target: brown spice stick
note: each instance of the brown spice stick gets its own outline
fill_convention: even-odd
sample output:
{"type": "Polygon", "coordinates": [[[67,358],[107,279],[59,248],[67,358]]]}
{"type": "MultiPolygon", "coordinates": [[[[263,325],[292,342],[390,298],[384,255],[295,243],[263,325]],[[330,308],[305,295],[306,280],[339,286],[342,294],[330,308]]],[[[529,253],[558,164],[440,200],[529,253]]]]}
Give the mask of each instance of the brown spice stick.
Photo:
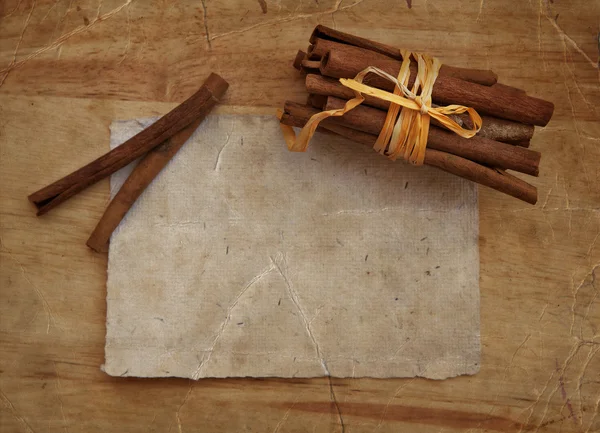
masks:
{"type": "Polygon", "coordinates": [[[492,87],[496,88],[494,89],[499,89],[503,91],[510,92],[520,95],[526,95],[526,91],[522,89],[510,86],[500,83],[495,83],[492,87]]]}
{"type": "Polygon", "coordinates": [[[327,96],[315,94],[309,94],[308,98],[307,99],[307,105],[323,110],[327,102],[327,96]]]}
{"type": "MultiPolygon", "coordinates": [[[[461,137],[454,133],[432,125],[429,131],[427,146],[430,148],[454,154],[488,166],[509,169],[535,176],[539,175],[539,165],[541,154],[535,151],[475,136],[469,139],[461,137]]],[[[384,111],[364,106],[359,106],[340,117],[334,118],[339,124],[378,136],[385,123],[386,115],[384,111]]],[[[347,101],[333,97],[328,97],[327,103],[324,108],[328,110],[343,108],[347,101]]]]}
{"type": "Polygon", "coordinates": [[[211,74],[200,89],[184,102],[150,126],[118,147],[76,171],[30,195],[29,199],[38,208],[37,215],[42,215],[82,190],[125,166],[172,136],[195,120],[204,118],[222,96],[229,84],[216,74],[211,74]]]}
{"type": "Polygon", "coordinates": [[[306,52],[306,58],[310,60],[320,60],[321,58],[322,57],[313,52],[314,49],[312,44],[309,44],[309,45],[306,52]]]}
{"type": "Polygon", "coordinates": [[[90,248],[98,252],[107,252],[110,238],[113,232],[141,194],[191,136],[204,119],[198,119],[191,124],[147,153],[131,173],[108,206],[87,242],[90,248]]]}
{"type": "Polygon", "coordinates": [[[301,62],[301,66],[304,70],[308,71],[309,70],[313,70],[318,71],[320,66],[320,61],[316,60],[311,60],[305,59],[301,62]]]}
{"type": "MultiPolygon", "coordinates": [[[[458,156],[428,148],[426,148],[424,164],[436,167],[450,173],[486,186],[524,201],[534,205],[537,201],[537,188],[515,177],[494,169],[489,168],[458,156]]],[[[318,129],[333,132],[358,143],[371,147],[373,146],[377,137],[372,135],[333,123],[327,119],[320,124],[318,129]]],[[[319,110],[299,105],[293,107],[282,116],[281,123],[297,127],[303,127],[308,119],[319,110]]]]}
{"type": "Polygon", "coordinates": [[[307,53],[301,50],[298,50],[298,51],[295,58],[293,62],[293,67],[298,70],[301,70],[302,65],[302,61],[306,58],[307,58],[307,53]]]}
{"type": "MultiPolygon", "coordinates": [[[[459,104],[472,107],[480,113],[487,114],[496,117],[534,125],[545,126],[551,118],[555,106],[550,102],[500,88],[484,86],[447,76],[439,76],[434,85],[432,93],[433,101],[441,105],[454,104],[459,104]]],[[[394,76],[398,74],[400,67],[400,62],[392,59],[384,61],[375,61],[371,58],[364,58],[347,56],[335,49],[330,51],[322,58],[320,70],[323,75],[338,78],[354,78],[356,74],[369,66],[375,66],[394,76]]],[[[391,91],[395,88],[393,83],[373,74],[369,74],[365,80],[365,84],[391,91]]],[[[416,75],[416,66],[411,71],[410,87],[416,75]]]]}
{"type": "Polygon", "coordinates": [[[339,50],[347,55],[358,55],[362,57],[366,57],[370,56],[375,59],[379,58],[388,59],[390,57],[367,49],[347,44],[320,38],[316,38],[314,42],[307,48],[307,55],[310,60],[318,60],[327,54],[330,50],[335,49],[339,50]]]}
{"type": "MultiPolygon", "coordinates": [[[[483,121],[483,125],[477,136],[485,137],[496,141],[507,142],[511,144],[525,147],[529,147],[529,141],[533,136],[534,130],[534,126],[489,116],[481,116],[483,121]]],[[[317,95],[329,96],[333,96],[344,99],[350,99],[354,97],[354,92],[350,89],[342,85],[337,79],[326,77],[316,74],[307,74],[305,81],[306,87],[309,93],[317,95]]],[[[389,102],[373,97],[366,95],[364,104],[387,111],[389,107],[389,102]]],[[[472,128],[472,124],[468,115],[463,115],[453,116],[453,119],[466,128],[472,128]]]]}
{"type": "MultiPolygon", "coordinates": [[[[355,94],[353,90],[341,84],[338,79],[324,76],[317,74],[308,74],[305,79],[305,83],[308,93],[329,96],[334,96],[339,98],[348,99],[354,98],[355,94]]],[[[389,106],[389,102],[367,95],[364,104],[385,110],[387,110],[389,106]]]]}
{"type": "Polygon", "coordinates": [[[537,201],[537,188],[516,177],[497,169],[489,168],[458,156],[431,149],[427,149],[425,156],[425,163],[453,174],[460,173],[459,176],[477,183],[487,186],[531,204],[535,205],[537,201]]]}
{"type": "Polygon", "coordinates": [[[297,53],[293,63],[293,67],[299,71],[304,74],[312,74],[319,73],[320,61],[309,60],[306,52],[299,50],[297,53]]]}
{"type": "MultiPolygon", "coordinates": [[[[524,147],[529,147],[529,142],[533,137],[535,129],[534,125],[525,124],[495,117],[482,115],[481,117],[483,122],[482,127],[476,136],[524,147]]],[[[469,129],[473,129],[473,124],[470,118],[467,114],[462,114],[457,116],[460,120],[460,124],[465,128],[469,129]]]]}
{"type": "MultiPolygon", "coordinates": [[[[314,61],[318,60],[325,56],[330,50],[336,50],[346,56],[359,57],[365,59],[369,59],[373,62],[386,62],[392,59],[388,56],[371,50],[326,39],[317,38],[307,51],[308,58],[314,61]]],[[[473,69],[457,68],[443,64],[439,72],[439,76],[447,76],[487,86],[495,85],[498,77],[491,71],[477,70],[473,69]]],[[[394,60],[403,60],[399,54],[394,60]]]]}
{"type": "Polygon", "coordinates": [[[529,140],[517,140],[513,141],[505,141],[506,143],[526,148],[529,148],[531,143],[530,142],[529,140]]]}
{"type": "MultiPolygon", "coordinates": [[[[332,41],[358,47],[387,56],[396,60],[403,60],[399,48],[377,42],[346,33],[321,25],[317,25],[314,30],[310,38],[312,45],[317,44],[319,39],[332,41]]],[[[445,72],[444,73],[460,79],[489,86],[497,82],[497,76],[493,71],[461,68],[444,65],[445,72]]]]}

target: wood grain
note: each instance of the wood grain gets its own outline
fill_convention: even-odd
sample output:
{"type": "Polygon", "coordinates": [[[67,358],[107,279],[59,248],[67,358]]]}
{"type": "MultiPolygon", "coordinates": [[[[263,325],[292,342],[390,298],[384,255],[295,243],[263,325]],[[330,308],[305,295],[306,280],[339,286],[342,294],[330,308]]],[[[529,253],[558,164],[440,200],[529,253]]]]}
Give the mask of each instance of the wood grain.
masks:
{"type": "Polygon", "coordinates": [[[255,0],[222,1],[208,0],[180,2],[109,0],[3,0],[0,7],[0,432],[180,432],[198,431],[341,432],[355,433],[372,432],[592,432],[600,430],[598,407],[600,359],[598,351],[600,235],[599,142],[600,133],[597,30],[600,4],[583,0],[528,2],[411,1],[412,7],[383,0],[266,1],[266,14],[255,0]],[[108,151],[111,120],[164,115],[197,89],[199,83],[213,70],[232,84],[218,112],[270,114],[287,99],[305,101],[304,78],[289,65],[299,47],[305,46],[307,33],[319,23],[387,43],[437,55],[449,64],[496,71],[501,82],[557,104],[551,123],[536,130],[530,148],[544,152],[539,177],[531,180],[539,188],[540,202],[534,207],[480,187],[481,322],[482,362],[480,374],[440,382],[420,379],[208,380],[145,380],[110,378],[99,369],[104,360],[106,257],[91,252],[84,244],[109,201],[109,182],[103,180],[39,219],[24,196],[108,151]]]}

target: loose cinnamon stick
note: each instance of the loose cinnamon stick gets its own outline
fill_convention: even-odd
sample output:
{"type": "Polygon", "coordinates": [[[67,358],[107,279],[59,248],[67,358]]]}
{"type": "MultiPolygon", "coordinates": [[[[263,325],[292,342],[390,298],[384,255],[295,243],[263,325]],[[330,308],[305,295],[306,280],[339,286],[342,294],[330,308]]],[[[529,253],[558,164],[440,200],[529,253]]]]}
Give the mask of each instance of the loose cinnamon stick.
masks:
{"type": "MultiPolygon", "coordinates": [[[[317,25],[314,30],[310,38],[311,45],[318,44],[318,39],[332,41],[362,48],[384,55],[396,60],[403,60],[399,48],[349,34],[321,25],[317,25]]],[[[444,65],[445,73],[460,79],[488,86],[492,85],[497,82],[497,76],[494,72],[487,70],[470,69],[453,67],[444,65]]]]}
{"type": "MultiPolygon", "coordinates": [[[[501,88],[484,86],[447,76],[439,76],[434,85],[432,93],[433,101],[441,105],[458,104],[472,107],[481,113],[496,117],[534,125],[545,126],[552,116],[554,105],[550,102],[524,95],[501,88]]],[[[370,57],[366,58],[346,56],[333,48],[322,58],[320,70],[323,75],[336,78],[354,78],[356,74],[369,66],[375,66],[394,76],[398,74],[401,63],[392,59],[384,61],[374,60],[370,57]]],[[[369,74],[365,80],[366,84],[392,91],[394,87],[393,83],[373,74],[369,74]]],[[[411,78],[409,86],[413,84],[416,74],[416,68],[411,68],[411,78]]]]}
{"type": "MultiPolygon", "coordinates": [[[[486,186],[524,201],[534,205],[537,201],[537,188],[515,177],[494,169],[486,167],[464,158],[447,153],[428,148],[426,148],[424,164],[436,167],[450,173],[486,186]]],[[[333,132],[361,144],[372,147],[377,137],[373,135],[333,123],[329,117],[319,125],[318,129],[333,132]]],[[[308,119],[319,110],[297,104],[288,106],[281,120],[282,124],[298,127],[303,127],[308,119]]]]}
{"type": "MultiPolygon", "coordinates": [[[[513,170],[538,177],[541,154],[535,151],[499,142],[476,136],[468,139],[438,127],[431,125],[429,132],[427,144],[429,148],[442,151],[466,158],[479,163],[494,167],[513,170]]],[[[377,109],[360,105],[340,117],[333,118],[338,124],[375,135],[379,135],[385,123],[386,113],[377,109]]],[[[328,110],[343,108],[347,101],[333,97],[328,97],[327,103],[323,109],[328,110]]]]}
{"type": "MultiPolygon", "coordinates": [[[[525,147],[529,147],[529,141],[532,137],[534,132],[534,126],[489,116],[481,116],[483,121],[481,129],[477,135],[497,141],[506,142],[511,144],[525,147]]],[[[354,92],[350,89],[342,85],[339,80],[315,74],[307,74],[305,81],[306,87],[309,93],[317,95],[334,96],[343,99],[350,99],[355,96],[354,92]]],[[[364,104],[387,111],[389,106],[389,102],[366,95],[364,104]]],[[[453,119],[466,128],[473,128],[469,116],[465,114],[452,117],[453,119]]]]}
{"type": "Polygon", "coordinates": [[[82,190],[125,166],[178,132],[195,120],[204,118],[222,96],[229,84],[216,74],[211,74],[200,89],[184,102],[146,129],[111,151],[76,171],[30,195],[29,200],[38,208],[37,215],[42,215],[82,190]]]}
{"type": "Polygon", "coordinates": [[[198,119],[191,124],[174,135],[163,143],[148,152],[134,169],[108,206],[87,242],[90,248],[98,252],[107,252],[110,238],[112,234],[137,199],[159,173],[167,164],[200,125],[203,119],[198,119]]]}
{"type": "MultiPolygon", "coordinates": [[[[308,48],[307,57],[314,61],[318,60],[325,56],[328,52],[334,49],[346,56],[359,57],[365,59],[371,59],[371,62],[385,62],[391,59],[389,56],[368,49],[320,38],[316,38],[312,45],[308,48]]],[[[473,69],[457,68],[443,64],[439,72],[439,76],[447,76],[487,86],[495,85],[498,77],[491,71],[477,70],[473,69]]],[[[398,55],[392,59],[402,60],[402,56],[398,55]]]]}

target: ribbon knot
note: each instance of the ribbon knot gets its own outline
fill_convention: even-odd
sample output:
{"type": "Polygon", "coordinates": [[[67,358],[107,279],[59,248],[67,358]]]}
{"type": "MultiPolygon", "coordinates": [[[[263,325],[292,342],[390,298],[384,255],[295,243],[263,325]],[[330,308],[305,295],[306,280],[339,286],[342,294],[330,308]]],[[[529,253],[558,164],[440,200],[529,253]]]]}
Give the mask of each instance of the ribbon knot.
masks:
{"type": "Polygon", "coordinates": [[[419,110],[422,115],[426,115],[429,111],[429,107],[423,101],[421,97],[417,95],[415,96],[408,98],[414,100],[417,105],[419,106],[419,110]]]}

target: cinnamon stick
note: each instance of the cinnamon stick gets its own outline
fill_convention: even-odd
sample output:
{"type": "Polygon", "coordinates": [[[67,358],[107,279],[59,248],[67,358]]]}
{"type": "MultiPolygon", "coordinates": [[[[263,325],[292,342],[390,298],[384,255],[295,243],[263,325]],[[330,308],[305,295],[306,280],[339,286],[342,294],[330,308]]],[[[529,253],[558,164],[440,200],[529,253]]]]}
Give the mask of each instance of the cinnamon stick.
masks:
{"type": "Polygon", "coordinates": [[[153,180],[167,164],[200,125],[203,119],[197,119],[191,124],[177,133],[167,140],[147,153],[130,174],[108,206],[87,242],[88,246],[97,252],[107,252],[110,238],[112,234],[137,199],[153,180]]]}
{"type": "Polygon", "coordinates": [[[530,144],[530,141],[528,140],[517,140],[513,141],[505,141],[506,143],[526,148],[529,148],[530,144]]]}
{"type": "MultiPolygon", "coordinates": [[[[392,59],[388,56],[368,49],[320,38],[316,38],[312,45],[308,48],[307,57],[314,61],[322,59],[329,51],[335,50],[346,56],[359,57],[365,59],[369,59],[373,62],[385,62],[392,59]]],[[[487,86],[495,85],[498,77],[492,71],[478,70],[474,69],[456,68],[443,64],[439,72],[439,76],[447,76],[487,86]]],[[[402,57],[399,55],[392,58],[401,61],[402,57]]],[[[399,53],[399,49],[395,50],[399,53]]]]}
{"type": "Polygon", "coordinates": [[[308,98],[307,99],[307,105],[323,110],[327,102],[327,96],[316,94],[309,94],[308,98]]]}
{"type": "MultiPolygon", "coordinates": [[[[529,147],[529,141],[533,136],[535,126],[484,115],[482,117],[483,123],[481,129],[477,135],[497,141],[506,142],[511,144],[525,147],[529,147]]],[[[355,96],[354,92],[350,89],[342,85],[339,80],[316,74],[307,74],[305,81],[306,87],[309,93],[317,95],[334,96],[343,99],[350,99],[355,96]]],[[[390,102],[366,95],[364,104],[387,111],[390,102]]],[[[466,128],[472,128],[472,124],[467,114],[453,116],[453,119],[466,128]]]]}
{"type": "Polygon", "coordinates": [[[305,59],[301,61],[301,68],[305,71],[318,71],[320,67],[320,61],[317,61],[305,59]]]}
{"type": "Polygon", "coordinates": [[[510,92],[521,95],[525,95],[526,91],[522,89],[510,86],[500,83],[495,83],[492,87],[503,90],[504,91],[510,92]]]}
{"type": "Polygon", "coordinates": [[[368,49],[362,48],[356,46],[320,38],[316,38],[312,44],[307,48],[307,57],[312,60],[319,60],[324,56],[332,49],[336,49],[342,52],[346,55],[358,55],[364,57],[371,56],[374,58],[378,58],[389,59],[389,56],[384,55],[368,49]]]}
{"type": "MultiPolygon", "coordinates": [[[[483,122],[482,126],[477,136],[518,146],[529,147],[529,140],[532,139],[535,129],[533,125],[525,124],[495,117],[482,115],[481,117],[483,122]]],[[[470,117],[466,114],[455,116],[460,120],[458,123],[465,128],[472,129],[473,125],[470,117]]]]}
{"type": "MultiPolygon", "coordinates": [[[[484,86],[447,76],[439,76],[433,87],[432,96],[433,101],[441,105],[458,104],[471,107],[482,113],[496,117],[534,125],[545,126],[552,116],[554,105],[550,102],[492,86],[484,86]]],[[[324,75],[336,78],[354,78],[356,74],[369,66],[375,66],[394,76],[398,74],[401,63],[393,59],[385,60],[373,60],[372,56],[366,58],[347,56],[337,50],[332,49],[322,58],[320,72],[324,75]]],[[[365,84],[391,91],[395,88],[393,83],[373,74],[369,74],[365,80],[365,84]]],[[[409,87],[413,85],[416,74],[416,67],[412,67],[409,87]]]]}
{"type": "Polygon", "coordinates": [[[302,65],[302,61],[306,58],[307,58],[307,53],[301,50],[298,50],[298,51],[295,58],[293,62],[293,67],[298,70],[301,70],[302,65]]]}
{"type": "Polygon", "coordinates": [[[297,53],[293,63],[293,67],[301,72],[301,73],[306,74],[310,73],[312,74],[319,73],[320,61],[314,61],[309,60],[306,52],[299,50],[297,53]]]}
{"type": "MultiPolygon", "coordinates": [[[[441,128],[431,125],[429,132],[427,144],[429,148],[442,151],[466,158],[482,164],[503,169],[509,169],[535,176],[539,175],[539,164],[541,157],[541,153],[528,149],[522,148],[476,136],[468,139],[441,128]]],[[[375,135],[379,135],[384,125],[386,117],[386,112],[374,108],[361,105],[348,112],[341,117],[331,118],[338,124],[375,135]]],[[[347,101],[329,96],[324,109],[329,110],[343,108],[347,101]]]]}
{"type": "MultiPolygon", "coordinates": [[[[399,48],[391,46],[367,39],[346,33],[321,25],[317,25],[314,30],[310,38],[310,44],[317,45],[319,40],[327,40],[357,47],[381,54],[396,60],[403,60],[399,48]]],[[[488,86],[495,84],[497,81],[497,76],[494,72],[487,70],[482,70],[461,68],[444,65],[445,74],[468,81],[488,86]]]]}
{"type": "MultiPolygon", "coordinates": [[[[461,177],[486,186],[524,201],[534,205],[537,201],[537,189],[524,181],[508,174],[476,163],[467,159],[441,151],[427,148],[425,152],[425,158],[424,163],[461,177]]],[[[319,125],[318,131],[327,130],[369,147],[373,147],[377,137],[372,135],[331,122],[332,118],[328,118],[319,125]]],[[[281,119],[281,123],[297,127],[303,127],[308,119],[320,110],[296,104],[288,105],[281,119]]]]}
{"type": "MultiPolygon", "coordinates": [[[[308,93],[329,96],[335,96],[339,98],[348,99],[354,98],[355,94],[353,90],[341,84],[338,79],[323,76],[319,74],[308,74],[305,79],[305,83],[308,93]]],[[[385,110],[387,110],[389,106],[389,102],[367,95],[366,94],[364,104],[385,110]]]]}
{"type": "Polygon", "coordinates": [[[146,129],[109,152],[85,166],[46,187],[32,194],[28,198],[37,208],[37,215],[42,215],[82,190],[125,166],[178,132],[197,119],[203,119],[219,100],[227,89],[228,83],[216,74],[211,74],[200,89],[180,105],[168,113],[146,129]]]}

